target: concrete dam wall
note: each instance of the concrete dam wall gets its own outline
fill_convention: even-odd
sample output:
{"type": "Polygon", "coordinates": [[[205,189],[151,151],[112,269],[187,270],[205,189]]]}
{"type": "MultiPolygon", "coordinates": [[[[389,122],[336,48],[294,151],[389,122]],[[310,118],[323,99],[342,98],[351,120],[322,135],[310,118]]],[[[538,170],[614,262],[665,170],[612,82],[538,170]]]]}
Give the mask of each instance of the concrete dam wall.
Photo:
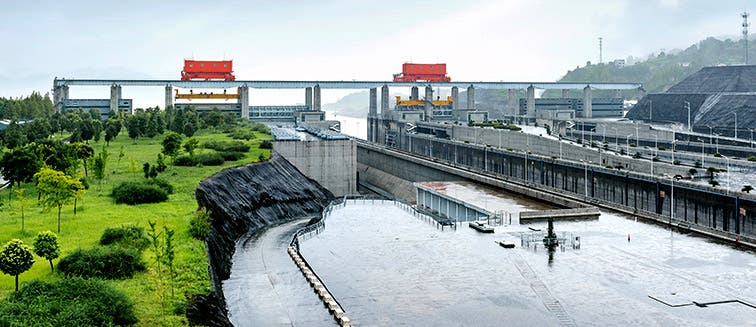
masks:
{"type": "Polygon", "coordinates": [[[269,161],[224,170],[202,181],[195,192],[198,205],[211,211],[212,222],[211,230],[206,242],[213,293],[208,301],[190,307],[189,312],[193,309],[200,312],[187,313],[188,317],[200,315],[193,323],[216,326],[230,326],[221,287],[221,281],[229,277],[236,242],[242,237],[263,231],[271,226],[291,221],[295,219],[319,214],[334,197],[332,193],[313,180],[306,177],[290,163],[278,155],[273,155],[269,161]],[[213,309],[217,312],[205,312],[213,309]]]}

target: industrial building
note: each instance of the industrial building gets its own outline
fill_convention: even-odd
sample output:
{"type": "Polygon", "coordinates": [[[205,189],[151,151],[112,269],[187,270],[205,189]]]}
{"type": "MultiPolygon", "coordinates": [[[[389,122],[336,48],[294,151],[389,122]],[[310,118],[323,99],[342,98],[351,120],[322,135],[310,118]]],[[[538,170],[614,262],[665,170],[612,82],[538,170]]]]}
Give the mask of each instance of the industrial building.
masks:
{"type": "MultiPolygon", "coordinates": [[[[71,110],[76,110],[81,109],[84,111],[88,112],[94,109],[99,110],[103,120],[107,119],[109,111],[115,106],[111,106],[111,99],[65,99],[62,101],[61,112],[65,112],[71,110]]],[[[117,110],[122,112],[131,113],[133,109],[132,103],[132,99],[117,99],[117,110]]]]}
{"type": "MultiPolygon", "coordinates": [[[[537,98],[535,101],[535,110],[537,118],[546,119],[571,119],[577,117],[584,117],[584,100],[579,98],[537,98]]],[[[623,98],[592,98],[592,118],[619,118],[623,117],[623,98]]],[[[527,115],[527,99],[521,98],[519,101],[519,115],[527,115]]]]}

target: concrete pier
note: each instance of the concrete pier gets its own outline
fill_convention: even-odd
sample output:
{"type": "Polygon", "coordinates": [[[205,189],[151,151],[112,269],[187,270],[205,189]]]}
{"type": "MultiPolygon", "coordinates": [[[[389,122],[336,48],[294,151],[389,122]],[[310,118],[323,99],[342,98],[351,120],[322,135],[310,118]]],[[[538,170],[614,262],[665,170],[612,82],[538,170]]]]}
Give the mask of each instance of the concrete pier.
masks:
{"type": "Polygon", "coordinates": [[[433,105],[432,106],[433,96],[433,90],[432,88],[429,84],[425,89],[425,96],[424,100],[425,100],[424,106],[425,116],[425,121],[431,121],[433,105]]]}
{"type": "Polygon", "coordinates": [[[312,110],[315,111],[320,111],[321,109],[321,93],[320,86],[316,84],[313,89],[313,105],[312,110]]]}
{"type": "Polygon", "coordinates": [[[530,85],[527,89],[526,111],[527,117],[535,117],[536,113],[535,112],[535,90],[534,86],[530,85]]]}
{"type": "Polygon", "coordinates": [[[247,86],[243,86],[238,89],[239,91],[239,102],[241,106],[241,118],[247,120],[249,119],[249,87],[247,86]]]}
{"type": "Polygon", "coordinates": [[[507,114],[513,116],[519,114],[518,109],[519,108],[517,100],[516,101],[515,90],[513,89],[508,89],[507,92],[507,114]]]}
{"type": "Polygon", "coordinates": [[[562,89],[561,92],[561,97],[564,98],[569,98],[569,90],[565,89],[562,89]]]}
{"type": "Polygon", "coordinates": [[[121,98],[122,95],[121,90],[121,86],[119,85],[113,85],[111,86],[110,99],[110,110],[116,112],[118,111],[118,103],[121,98]]]}
{"type": "Polygon", "coordinates": [[[592,91],[589,85],[584,88],[584,99],[583,114],[583,118],[591,118],[592,116],[592,91]]]}
{"type": "Polygon", "coordinates": [[[305,104],[308,108],[308,110],[313,110],[312,106],[313,98],[313,92],[312,87],[309,87],[305,88],[305,104]]]}
{"type": "Polygon", "coordinates": [[[455,86],[451,88],[452,104],[452,110],[457,111],[455,110],[459,110],[459,106],[458,102],[459,98],[459,91],[458,87],[455,86]]]}
{"type": "Polygon", "coordinates": [[[53,98],[54,103],[53,103],[57,111],[61,110],[63,106],[63,101],[68,99],[69,97],[69,87],[68,85],[64,85],[62,86],[54,87],[53,98]]]}
{"type": "Polygon", "coordinates": [[[388,112],[389,108],[389,88],[386,84],[381,87],[381,109],[380,111],[381,115],[385,115],[388,112]]]}
{"type": "Polygon", "coordinates": [[[467,109],[470,110],[475,110],[475,91],[474,87],[471,84],[467,89],[467,109]]]}
{"type": "Polygon", "coordinates": [[[168,106],[172,107],[174,102],[172,101],[174,100],[173,89],[171,85],[166,85],[165,90],[165,105],[164,109],[170,107],[168,106]]]}
{"type": "MultiPolygon", "coordinates": [[[[369,108],[368,117],[373,118],[377,117],[377,88],[369,88],[369,108]]],[[[371,120],[368,124],[368,140],[375,142],[376,140],[376,134],[377,130],[374,124],[375,120],[371,120]]]]}
{"type": "Polygon", "coordinates": [[[412,86],[411,89],[410,100],[419,100],[419,91],[417,86],[412,86]]]}

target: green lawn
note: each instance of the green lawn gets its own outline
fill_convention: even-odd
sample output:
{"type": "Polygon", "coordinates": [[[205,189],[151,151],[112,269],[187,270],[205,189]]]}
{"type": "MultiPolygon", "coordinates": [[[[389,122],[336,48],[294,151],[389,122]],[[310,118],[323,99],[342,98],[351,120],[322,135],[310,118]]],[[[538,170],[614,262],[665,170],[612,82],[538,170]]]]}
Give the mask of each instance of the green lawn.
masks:
{"type": "MultiPolygon", "coordinates": [[[[257,138],[248,142],[253,147],[244,159],[233,162],[226,162],[223,166],[207,167],[170,167],[158,177],[164,178],[174,186],[175,190],[167,202],[157,204],[127,205],[116,205],[108,195],[113,187],[122,181],[143,179],[142,165],[145,161],[154,164],[161,147],[162,135],[153,139],[141,138],[135,142],[128,138],[124,130],[107,148],[109,155],[107,168],[108,174],[100,190],[94,181],[78,203],[77,214],[73,216],[73,205],[64,206],[61,216],[61,231],[59,238],[63,257],[78,248],[88,248],[96,245],[104,229],[109,227],[133,224],[149,229],[148,221],[157,222],[159,228],[166,226],[175,230],[176,272],[173,298],[166,273],[164,273],[162,286],[154,264],[154,255],[148,248],[143,257],[150,267],[147,272],[138,274],[133,279],[113,281],[113,285],[127,293],[135,303],[141,326],[178,326],[186,324],[182,309],[186,294],[207,293],[210,289],[206,252],[203,242],[194,239],[188,234],[189,221],[197,208],[194,191],[201,180],[225,168],[258,161],[260,153],[270,157],[270,150],[258,150],[259,141],[270,136],[256,133],[257,138]],[[130,172],[132,159],[136,164],[137,172],[130,172]],[[123,145],[125,156],[119,160],[119,152],[123,145]]],[[[21,233],[21,208],[14,191],[13,198],[9,203],[7,189],[0,192],[3,204],[0,208],[0,245],[15,237],[21,239],[30,247],[37,232],[47,230],[56,231],[57,221],[57,210],[43,211],[36,201],[37,192],[32,184],[24,185],[29,206],[25,211],[25,231],[21,233]]],[[[20,276],[20,284],[35,279],[47,279],[62,278],[58,275],[51,273],[49,265],[44,259],[35,256],[36,261],[32,268],[20,276]]],[[[0,298],[4,298],[14,291],[14,277],[0,274],[0,298]]],[[[195,135],[200,141],[213,140],[232,140],[223,134],[202,130],[195,135]]],[[[103,144],[91,144],[97,152],[101,151],[103,144]]]]}

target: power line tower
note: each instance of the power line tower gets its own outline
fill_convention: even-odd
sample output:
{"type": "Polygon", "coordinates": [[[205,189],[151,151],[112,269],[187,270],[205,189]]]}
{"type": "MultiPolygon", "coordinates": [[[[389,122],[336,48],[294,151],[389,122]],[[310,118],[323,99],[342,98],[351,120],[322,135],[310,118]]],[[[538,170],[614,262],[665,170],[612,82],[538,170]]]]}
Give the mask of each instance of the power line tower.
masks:
{"type": "Polygon", "coordinates": [[[603,38],[601,37],[598,38],[599,42],[599,63],[603,63],[603,51],[602,44],[603,38]]]}
{"type": "Polygon", "coordinates": [[[745,53],[744,52],[745,65],[748,65],[748,33],[748,28],[750,25],[748,22],[749,13],[748,12],[744,12],[740,15],[743,19],[742,27],[743,27],[742,33],[743,33],[745,53]]]}

